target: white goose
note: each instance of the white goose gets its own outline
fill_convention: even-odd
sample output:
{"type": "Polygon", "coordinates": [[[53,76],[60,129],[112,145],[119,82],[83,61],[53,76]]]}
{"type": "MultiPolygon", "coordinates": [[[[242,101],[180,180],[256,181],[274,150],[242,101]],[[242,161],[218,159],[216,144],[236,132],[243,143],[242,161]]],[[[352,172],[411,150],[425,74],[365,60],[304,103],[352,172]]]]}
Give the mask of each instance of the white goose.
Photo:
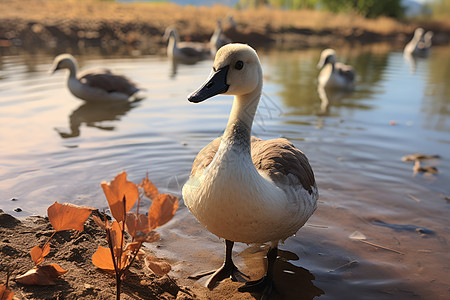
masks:
{"type": "Polygon", "coordinates": [[[210,57],[210,51],[206,45],[202,43],[188,42],[180,42],[177,32],[174,28],[168,27],[165,32],[163,39],[168,40],[167,53],[168,57],[172,59],[180,62],[189,64],[194,63],[199,61],[210,57]]]}
{"type": "Polygon", "coordinates": [[[87,70],[78,76],[77,75],[77,64],[75,58],[69,54],[62,54],[55,57],[51,70],[53,74],[56,70],[69,69],[69,75],[67,81],[68,88],[73,95],[88,102],[123,102],[128,100],[136,94],[139,90],[133,82],[123,76],[114,74],[108,69],[95,69],[87,70]]]}
{"type": "Polygon", "coordinates": [[[405,46],[404,51],[404,55],[423,56],[427,56],[429,53],[431,46],[432,42],[433,32],[429,31],[425,33],[424,29],[419,27],[415,30],[414,35],[410,42],[405,46]]]}
{"type": "Polygon", "coordinates": [[[238,271],[232,260],[232,249],[234,242],[253,243],[271,242],[271,247],[267,255],[268,263],[266,275],[259,280],[246,283],[239,291],[248,291],[263,290],[263,297],[267,297],[272,289],[273,267],[277,254],[278,243],[293,235],[301,228],[316,209],[318,195],[318,191],[313,172],[306,156],[287,140],[282,138],[264,141],[251,136],[251,130],[254,117],[262,92],[263,77],[262,70],[257,54],[251,47],[241,44],[228,44],[218,50],[214,63],[213,71],[203,86],[189,96],[189,101],[197,103],[219,94],[234,95],[234,100],[228,123],[223,136],[214,140],[199,152],[194,162],[189,180],[184,186],[182,192],[185,204],[198,220],[212,233],[226,240],[226,257],[223,266],[212,275],[208,282],[208,287],[213,288],[217,282],[234,275],[238,271]]]}
{"type": "Polygon", "coordinates": [[[227,44],[231,43],[231,40],[223,34],[222,29],[222,22],[218,19],[217,22],[216,28],[213,34],[210,39],[210,43],[211,55],[215,55],[218,50],[219,49],[223,46],[227,44]]]}
{"type": "Polygon", "coordinates": [[[319,86],[326,88],[331,88],[349,90],[353,89],[355,84],[355,72],[353,67],[344,64],[337,61],[336,54],[335,50],[331,49],[326,49],[322,51],[319,62],[317,66],[322,69],[320,73],[318,78],[319,86]]]}

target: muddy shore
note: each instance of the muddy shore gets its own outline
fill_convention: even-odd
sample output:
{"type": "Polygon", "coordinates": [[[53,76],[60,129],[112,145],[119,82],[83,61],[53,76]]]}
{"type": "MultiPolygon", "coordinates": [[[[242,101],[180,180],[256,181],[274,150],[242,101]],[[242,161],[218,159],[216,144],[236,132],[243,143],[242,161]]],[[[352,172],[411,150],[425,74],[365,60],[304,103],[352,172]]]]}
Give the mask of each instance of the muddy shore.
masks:
{"type": "MultiPolygon", "coordinates": [[[[4,283],[6,279],[6,273],[10,274],[8,288],[14,292],[14,299],[115,299],[115,283],[114,276],[95,267],[92,263],[91,257],[99,245],[106,246],[106,233],[96,225],[90,217],[87,221],[83,232],[73,231],[62,231],[57,233],[52,240],[50,252],[46,258],[45,264],[54,263],[69,271],[56,281],[56,285],[43,286],[33,285],[24,285],[16,282],[15,277],[24,273],[34,266],[30,256],[30,250],[35,246],[46,241],[55,232],[46,217],[30,217],[23,220],[19,220],[0,211],[0,283],[4,283]]],[[[171,276],[156,277],[141,261],[134,262],[124,281],[121,299],[195,299],[195,293],[187,287],[179,286],[171,276]]],[[[143,250],[148,253],[148,249],[143,250]]]]}

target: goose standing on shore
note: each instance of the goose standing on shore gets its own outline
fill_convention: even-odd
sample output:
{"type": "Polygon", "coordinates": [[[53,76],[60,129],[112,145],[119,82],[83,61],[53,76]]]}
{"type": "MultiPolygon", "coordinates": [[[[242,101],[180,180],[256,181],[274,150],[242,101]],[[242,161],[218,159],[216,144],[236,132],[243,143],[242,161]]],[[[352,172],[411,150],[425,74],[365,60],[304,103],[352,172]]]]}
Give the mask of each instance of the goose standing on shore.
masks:
{"type": "Polygon", "coordinates": [[[190,102],[199,103],[218,94],[234,95],[234,102],[224,134],[214,140],[201,150],[194,161],[190,177],[182,191],[185,204],[202,225],[212,233],[226,240],[226,254],[224,264],[209,278],[207,286],[212,289],[217,282],[229,277],[233,279],[238,271],[232,260],[232,249],[235,241],[250,244],[272,242],[267,255],[268,261],[266,274],[259,280],[248,282],[238,290],[245,292],[261,291],[265,300],[272,292],[273,268],[277,255],[278,243],[295,234],[305,223],[317,208],[318,191],[313,172],[306,156],[286,139],[280,138],[265,141],[251,136],[252,124],[262,91],[263,77],[262,70],[258,56],[251,47],[241,44],[228,44],[219,49],[215,58],[212,73],[205,83],[195,92],[188,97],[190,102]]]}
{"type": "Polygon", "coordinates": [[[168,57],[179,62],[188,64],[195,63],[201,60],[206,59],[210,57],[210,51],[208,47],[202,43],[188,42],[180,42],[177,32],[174,27],[168,27],[165,32],[163,39],[168,40],[167,53],[168,57]]]}
{"type": "Polygon", "coordinates": [[[352,66],[346,65],[337,61],[336,54],[335,50],[331,49],[326,49],[322,51],[318,65],[317,65],[321,70],[318,77],[319,86],[325,88],[332,88],[336,89],[353,90],[355,83],[355,72],[352,66]]]}
{"type": "Polygon", "coordinates": [[[134,83],[124,76],[113,74],[109,69],[95,69],[87,70],[78,76],[77,75],[77,65],[76,60],[71,54],[62,54],[55,57],[51,70],[53,74],[56,70],[66,69],[70,70],[67,82],[67,86],[72,94],[77,97],[88,102],[122,102],[127,101],[135,95],[140,90],[134,83]]]}
{"type": "Polygon", "coordinates": [[[231,40],[223,34],[222,29],[222,24],[221,20],[217,20],[217,23],[216,28],[213,34],[210,39],[210,41],[211,55],[215,55],[220,48],[225,45],[231,43],[231,40]]]}

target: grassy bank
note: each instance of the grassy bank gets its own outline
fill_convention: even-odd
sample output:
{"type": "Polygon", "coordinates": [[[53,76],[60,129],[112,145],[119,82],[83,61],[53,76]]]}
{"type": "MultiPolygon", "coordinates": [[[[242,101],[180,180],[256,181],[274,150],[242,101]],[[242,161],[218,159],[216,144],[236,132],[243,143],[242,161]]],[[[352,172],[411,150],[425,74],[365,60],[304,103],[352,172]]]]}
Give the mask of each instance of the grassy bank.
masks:
{"type": "Polygon", "coordinates": [[[299,11],[286,11],[266,9],[250,10],[238,10],[223,6],[206,7],[180,6],[169,3],[136,3],[128,4],[102,1],[48,0],[25,0],[21,1],[3,0],[0,4],[0,37],[3,41],[2,45],[16,44],[24,46],[60,46],[93,44],[112,45],[116,43],[145,47],[153,52],[164,44],[161,37],[166,27],[172,25],[177,28],[182,39],[207,42],[215,28],[216,20],[232,15],[238,25],[236,30],[231,30],[225,22],[225,32],[235,41],[248,43],[255,46],[262,45],[324,46],[347,42],[359,42],[364,43],[382,41],[392,41],[402,44],[411,37],[411,33],[418,25],[435,32],[435,43],[444,44],[449,42],[450,20],[402,22],[389,18],[367,19],[357,15],[332,14],[328,12],[303,10],[299,11]]]}

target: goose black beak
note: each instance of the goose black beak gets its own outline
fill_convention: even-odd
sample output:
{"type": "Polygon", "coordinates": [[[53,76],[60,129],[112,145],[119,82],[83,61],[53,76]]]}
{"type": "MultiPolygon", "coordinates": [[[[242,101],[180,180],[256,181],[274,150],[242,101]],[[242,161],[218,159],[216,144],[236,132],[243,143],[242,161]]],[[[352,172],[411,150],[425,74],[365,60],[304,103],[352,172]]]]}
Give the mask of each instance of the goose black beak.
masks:
{"type": "Polygon", "coordinates": [[[216,71],[213,70],[208,78],[202,86],[197,90],[188,96],[188,99],[190,102],[197,103],[201,102],[216,95],[221,94],[227,92],[229,85],[226,83],[227,75],[229,69],[229,65],[228,65],[216,71]]]}

